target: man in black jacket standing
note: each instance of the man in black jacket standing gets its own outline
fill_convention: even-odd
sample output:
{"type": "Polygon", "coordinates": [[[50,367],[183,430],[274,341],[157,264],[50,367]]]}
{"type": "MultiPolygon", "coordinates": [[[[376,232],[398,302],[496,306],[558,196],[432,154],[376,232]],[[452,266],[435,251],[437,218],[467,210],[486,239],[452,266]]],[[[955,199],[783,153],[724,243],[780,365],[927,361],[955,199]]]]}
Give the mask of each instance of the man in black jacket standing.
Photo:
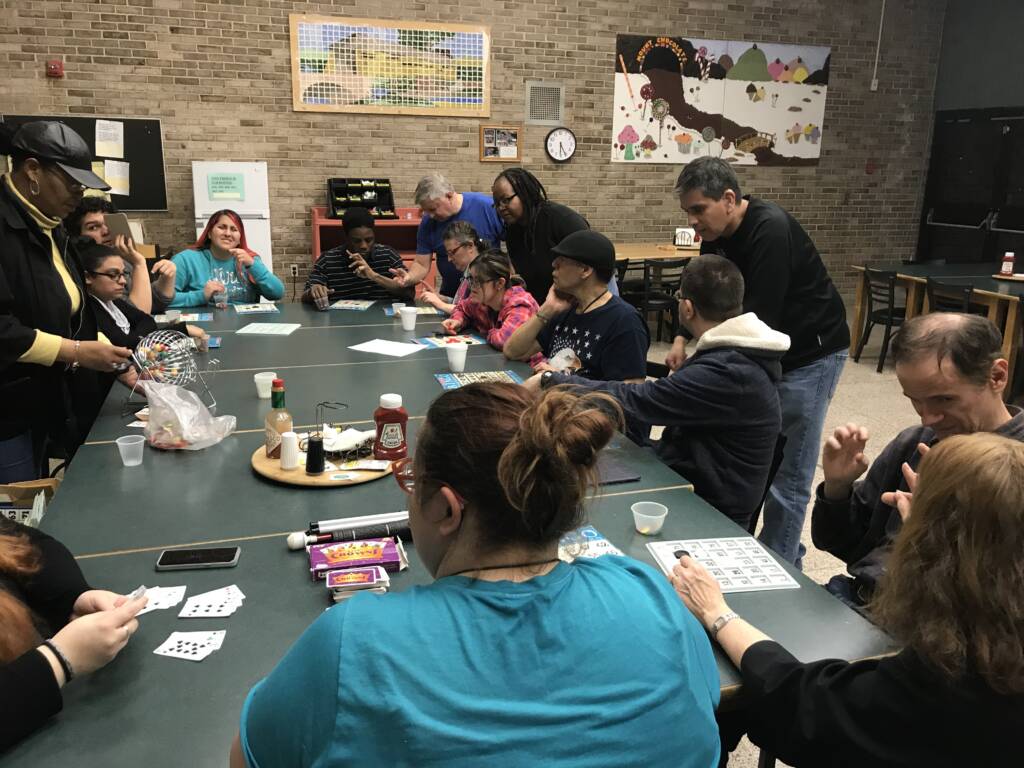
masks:
{"type": "Polygon", "coordinates": [[[898,381],[920,416],[922,424],[901,431],[868,467],[865,451],[868,439],[867,429],[852,423],[836,428],[822,450],[824,481],[817,489],[812,515],[812,537],[815,545],[846,562],[850,576],[833,576],[826,588],[855,607],[867,603],[884,574],[892,540],[902,524],[901,512],[908,513],[919,461],[931,445],[953,435],[989,431],[1024,442],[1024,410],[1004,403],[1002,396],[1007,384],[1007,361],[1002,358],[1000,333],[987,318],[964,314],[936,313],[911,318],[893,337],[892,350],[898,381]],[[856,480],[867,470],[865,479],[856,480]]]}
{"type": "Polygon", "coordinates": [[[530,387],[570,383],[585,389],[610,393],[622,404],[629,427],[629,436],[638,443],[646,443],[652,424],[665,426],[660,440],[651,444],[660,459],[694,483],[695,492],[745,529],[763,494],[781,425],[777,385],[781,375],[780,361],[789,346],[789,339],[760,321],[753,313],[742,313],[744,281],[737,267],[722,257],[704,254],[691,261],[681,279],[679,317],[684,326],[697,340],[696,351],[680,368],[665,378],[637,383],[591,381],[580,377],[549,373],[527,380],[530,387]]]}
{"type": "MultiPolygon", "coordinates": [[[[779,395],[782,411],[782,431],[786,438],[783,460],[766,500],[760,540],[799,568],[804,549],[800,539],[808,504],[825,416],[846,360],[850,337],[843,303],[810,237],[790,214],[775,203],[743,195],[732,166],[718,158],[704,157],[687,164],[674,187],[691,225],[703,240],[701,253],[718,253],[737,265],[746,283],[743,309],[790,338],[790,348],[783,357],[779,395]]],[[[666,362],[675,370],[685,358],[684,339],[678,336],[666,362]]]]}

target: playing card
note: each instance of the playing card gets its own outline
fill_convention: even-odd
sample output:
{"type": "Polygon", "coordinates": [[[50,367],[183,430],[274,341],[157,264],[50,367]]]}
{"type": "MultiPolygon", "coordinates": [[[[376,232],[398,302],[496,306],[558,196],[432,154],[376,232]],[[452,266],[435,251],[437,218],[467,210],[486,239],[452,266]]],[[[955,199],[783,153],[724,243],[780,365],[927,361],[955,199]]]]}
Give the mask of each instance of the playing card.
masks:
{"type": "Polygon", "coordinates": [[[198,632],[173,632],[154,652],[154,654],[193,661],[201,661],[217,650],[222,646],[226,630],[198,632]]]}
{"type": "Polygon", "coordinates": [[[143,595],[147,594],[147,589],[145,585],[141,585],[127,595],[127,601],[133,600],[143,595]]]}
{"type": "Polygon", "coordinates": [[[171,608],[179,604],[184,597],[186,590],[186,586],[177,586],[175,587],[153,587],[146,589],[145,593],[148,597],[148,601],[146,605],[137,615],[142,615],[151,611],[171,608]]]}
{"type": "Polygon", "coordinates": [[[244,594],[234,584],[230,586],[193,596],[188,599],[179,613],[179,618],[200,618],[225,617],[234,613],[241,605],[245,598],[244,594]]]}

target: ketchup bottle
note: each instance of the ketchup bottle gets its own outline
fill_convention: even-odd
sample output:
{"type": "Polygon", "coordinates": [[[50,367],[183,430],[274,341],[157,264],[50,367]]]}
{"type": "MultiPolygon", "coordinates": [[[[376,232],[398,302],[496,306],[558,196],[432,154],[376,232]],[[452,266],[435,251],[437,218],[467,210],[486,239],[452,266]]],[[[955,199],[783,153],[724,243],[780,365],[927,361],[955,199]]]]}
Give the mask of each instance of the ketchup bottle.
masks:
{"type": "Polygon", "coordinates": [[[374,420],[376,424],[376,435],[373,449],[374,457],[381,460],[398,460],[407,456],[406,432],[408,417],[407,411],[402,407],[402,396],[397,394],[381,394],[380,399],[380,406],[374,413],[374,420]]]}

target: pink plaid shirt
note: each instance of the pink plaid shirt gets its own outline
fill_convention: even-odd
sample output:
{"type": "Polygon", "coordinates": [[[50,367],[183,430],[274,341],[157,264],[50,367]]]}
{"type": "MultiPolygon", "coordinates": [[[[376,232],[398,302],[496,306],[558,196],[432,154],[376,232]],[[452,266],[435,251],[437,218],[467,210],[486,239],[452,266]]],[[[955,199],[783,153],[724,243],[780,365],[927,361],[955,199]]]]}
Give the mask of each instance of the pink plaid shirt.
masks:
{"type": "Polygon", "coordinates": [[[521,286],[513,286],[506,291],[501,308],[496,318],[492,309],[467,297],[458,302],[452,315],[452,319],[460,323],[462,330],[467,332],[474,329],[485,336],[489,344],[498,350],[503,350],[504,345],[513,332],[538,311],[539,307],[534,298],[521,286]]]}

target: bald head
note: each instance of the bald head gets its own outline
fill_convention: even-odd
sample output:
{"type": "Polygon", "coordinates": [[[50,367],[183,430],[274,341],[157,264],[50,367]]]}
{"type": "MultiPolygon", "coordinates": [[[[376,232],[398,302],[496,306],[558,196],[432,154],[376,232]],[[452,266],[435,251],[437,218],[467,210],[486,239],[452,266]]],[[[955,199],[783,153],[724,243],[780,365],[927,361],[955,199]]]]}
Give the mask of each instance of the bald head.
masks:
{"type": "Polygon", "coordinates": [[[1002,338],[998,329],[985,317],[960,313],[930,313],[907,320],[899,329],[892,340],[892,353],[896,365],[917,361],[926,356],[934,356],[940,368],[947,358],[960,376],[977,384],[983,384],[988,381],[993,363],[1002,357],[1002,338]]]}

